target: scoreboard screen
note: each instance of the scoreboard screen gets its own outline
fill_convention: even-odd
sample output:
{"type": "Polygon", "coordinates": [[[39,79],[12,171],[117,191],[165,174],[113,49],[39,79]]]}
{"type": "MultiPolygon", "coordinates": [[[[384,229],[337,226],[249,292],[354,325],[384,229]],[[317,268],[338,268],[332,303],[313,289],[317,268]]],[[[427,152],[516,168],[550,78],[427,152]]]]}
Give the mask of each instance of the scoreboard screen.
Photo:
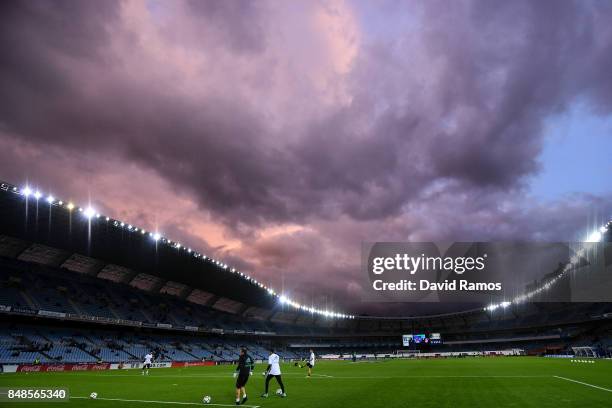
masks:
{"type": "Polygon", "coordinates": [[[402,335],[402,343],[405,348],[413,344],[442,344],[442,338],[440,333],[431,333],[427,334],[408,334],[402,335]]]}
{"type": "Polygon", "coordinates": [[[412,341],[412,337],[414,337],[410,334],[408,335],[402,335],[402,343],[404,347],[408,347],[412,341]]]}
{"type": "Polygon", "coordinates": [[[429,340],[430,344],[442,344],[442,338],[440,333],[431,333],[429,336],[429,340]]]}

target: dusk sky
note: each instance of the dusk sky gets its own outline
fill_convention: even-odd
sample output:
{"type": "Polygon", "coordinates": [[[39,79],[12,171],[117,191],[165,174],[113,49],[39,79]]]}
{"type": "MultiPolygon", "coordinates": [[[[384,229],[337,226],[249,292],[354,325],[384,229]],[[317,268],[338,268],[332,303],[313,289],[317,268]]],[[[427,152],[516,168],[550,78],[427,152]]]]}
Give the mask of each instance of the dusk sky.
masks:
{"type": "Polygon", "coordinates": [[[30,186],[83,205],[89,202],[100,212],[169,237],[237,267],[302,302],[358,310],[361,293],[360,251],[361,241],[498,240],[577,241],[612,214],[612,1],[254,1],[11,1],[0,1],[0,180],[30,186]]]}

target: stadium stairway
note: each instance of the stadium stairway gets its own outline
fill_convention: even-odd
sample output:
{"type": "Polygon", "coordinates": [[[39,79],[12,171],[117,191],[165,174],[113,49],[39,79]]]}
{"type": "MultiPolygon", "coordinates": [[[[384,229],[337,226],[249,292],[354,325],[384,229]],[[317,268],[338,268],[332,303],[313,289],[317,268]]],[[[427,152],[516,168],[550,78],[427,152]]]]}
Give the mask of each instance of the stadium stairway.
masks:
{"type": "Polygon", "coordinates": [[[86,349],[86,348],[79,345],[74,346],[76,347],[82,351],[87,355],[91,356],[96,362],[98,360],[98,356],[97,356],[86,349]]]}
{"type": "Polygon", "coordinates": [[[67,301],[74,310],[80,315],[85,315],[87,314],[83,312],[76,302],[69,298],[67,298],[67,301]]]}
{"type": "Polygon", "coordinates": [[[168,312],[167,316],[168,316],[171,321],[171,324],[178,325],[184,325],[184,323],[179,320],[172,312],[168,312]]]}
{"type": "Polygon", "coordinates": [[[49,361],[57,361],[55,357],[49,354],[49,351],[45,350],[39,350],[38,353],[43,356],[49,361]]]}
{"type": "Polygon", "coordinates": [[[183,347],[182,351],[188,355],[193,357],[195,361],[196,360],[201,360],[201,358],[200,358],[194,354],[189,351],[184,348],[186,347],[183,347]]]}
{"type": "Polygon", "coordinates": [[[34,301],[30,295],[25,291],[19,291],[26,302],[30,309],[35,310],[37,309],[36,305],[34,301]]]}
{"type": "Polygon", "coordinates": [[[144,308],[140,310],[140,312],[145,318],[147,322],[155,322],[155,319],[151,318],[151,317],[146,309],[144,309],[144,308]]]}
{"type": "Polygon", "coordinates": [[[110,305],[108,305],[107,308],[108,310],[115,318],[120,319],[125,319],[110,305]]]}
{"type": "Polygon", "coordinates": [[[122,351],[126,354],[130,356],[136,360],[139,360],[141,357],[129,351],[129,350],[124,349],[120,351],[122,351]]]}

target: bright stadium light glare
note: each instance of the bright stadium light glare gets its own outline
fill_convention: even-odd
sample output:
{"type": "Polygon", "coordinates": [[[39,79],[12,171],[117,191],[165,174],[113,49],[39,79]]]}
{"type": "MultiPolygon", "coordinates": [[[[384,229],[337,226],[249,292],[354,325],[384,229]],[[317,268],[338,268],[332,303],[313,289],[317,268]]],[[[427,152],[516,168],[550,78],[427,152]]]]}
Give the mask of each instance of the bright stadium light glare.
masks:
{"type": "Polygon", "coordinates": [[[586,240],[586,242],[598,242],[600,241],[602,236],[600,231],[595,231],[589,235],[586,240]]]}
{"type": "Polygon", "coordinates": [[[22,190],[23,195],[27,198],[28,197],[32,194],[32,191],[29,186],[25,186],[22,190]]]}
{"type": "Polygon", "coordinates": [[[88,219],[90,219],[95,216],[96,212],[92,207],[88,207],[83,211],[83,215],[88,219]]]}
{"type": "Polygon", "coordinates": [[[158,233],[154,233],[152,237],[153,237],[154,241],[159,241],[159,240],[161,237],[162,236],[158,233]]]}
{"type": "Polygon", "coordinates": [[[55,199],[52,195],[49,195],[46,200],[48,200],[46,201],[50,204],[54,204],[52,203],[56,200],[55,199]]]}
{"type": "MultiPolygon", "coordinates": [[[[579,250],[569,259],[569,263],[565,265],[565,266],[558,275],[553,278],[548,280],[541,286],[528,292],[515,297],[511,302],[503,302],[496,304],[490,304],[483,309],[486,311],[494,311],[500,308],[506,308],[513,304],[519,304],[524,302],[543,292],[548,290],[563,277],[566,273],[579,264],[586,254],[586,248],[584,247],[579,250]]],[[[602,241],[603,236],[611,225],[612,221],[608,221],[606,224],[593,232],[586,238],[584,242],[594,243],[602,241]]]]}
{"type": "Polygon", "coordinates": [[[38,200],[42,197],[42,193],[41,192],[37,190],[34,194],[35,199],[38,200]]]}
{"type": "Polygon", "coordinates": [[[69,202],[67,205],[68,210],[73,210],[75,206],[74,205],[72,202],[69,202]]]}

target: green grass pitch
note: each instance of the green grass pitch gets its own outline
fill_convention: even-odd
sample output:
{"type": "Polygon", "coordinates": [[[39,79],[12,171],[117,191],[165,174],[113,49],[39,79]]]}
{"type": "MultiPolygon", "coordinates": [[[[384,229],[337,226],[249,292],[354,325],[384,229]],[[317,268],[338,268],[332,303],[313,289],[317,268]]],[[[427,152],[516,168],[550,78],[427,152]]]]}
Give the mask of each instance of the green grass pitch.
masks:
{"type": "MultiPolygon", "coordinates": [[[[299,408],[326,407],[359,408],[364,407],[436,407],[518,407],[612,407],[612,360],[598,360],[594,363],[573,363],[566,359],[552,359],[531,357],[479,358],[424,360],[393,360],[370,362],[317,362],[312,379],[305,378],[306,371],[287,363],[281,366],[288,397],[283,399],[273,394],[278,387],[272,379],[269,399],[262,399],[264,364],[258,365],[247,386],[249,398],[246,406],[299,408]]],[[[149,376],[142,376],[139,370],[130,370],[97,372],[6,374],[0,375],[0,387],[68,387],[72,398],[69,403],[30,403],[25,406],[86,407],[113,408],[121,407],[136,408],[148,406],[181,407],[200,405],[205,394],[212,397],[211,407],[234,405],[234,381],[231,366],[218,366],[175,369],[152,369],[149,376]],[[91,392],[97,392],[99,399],[93,400],[87,398],[91,392]]],[[[24,407],[23,403],[1,403],[3,407],[24,407]]]]}

